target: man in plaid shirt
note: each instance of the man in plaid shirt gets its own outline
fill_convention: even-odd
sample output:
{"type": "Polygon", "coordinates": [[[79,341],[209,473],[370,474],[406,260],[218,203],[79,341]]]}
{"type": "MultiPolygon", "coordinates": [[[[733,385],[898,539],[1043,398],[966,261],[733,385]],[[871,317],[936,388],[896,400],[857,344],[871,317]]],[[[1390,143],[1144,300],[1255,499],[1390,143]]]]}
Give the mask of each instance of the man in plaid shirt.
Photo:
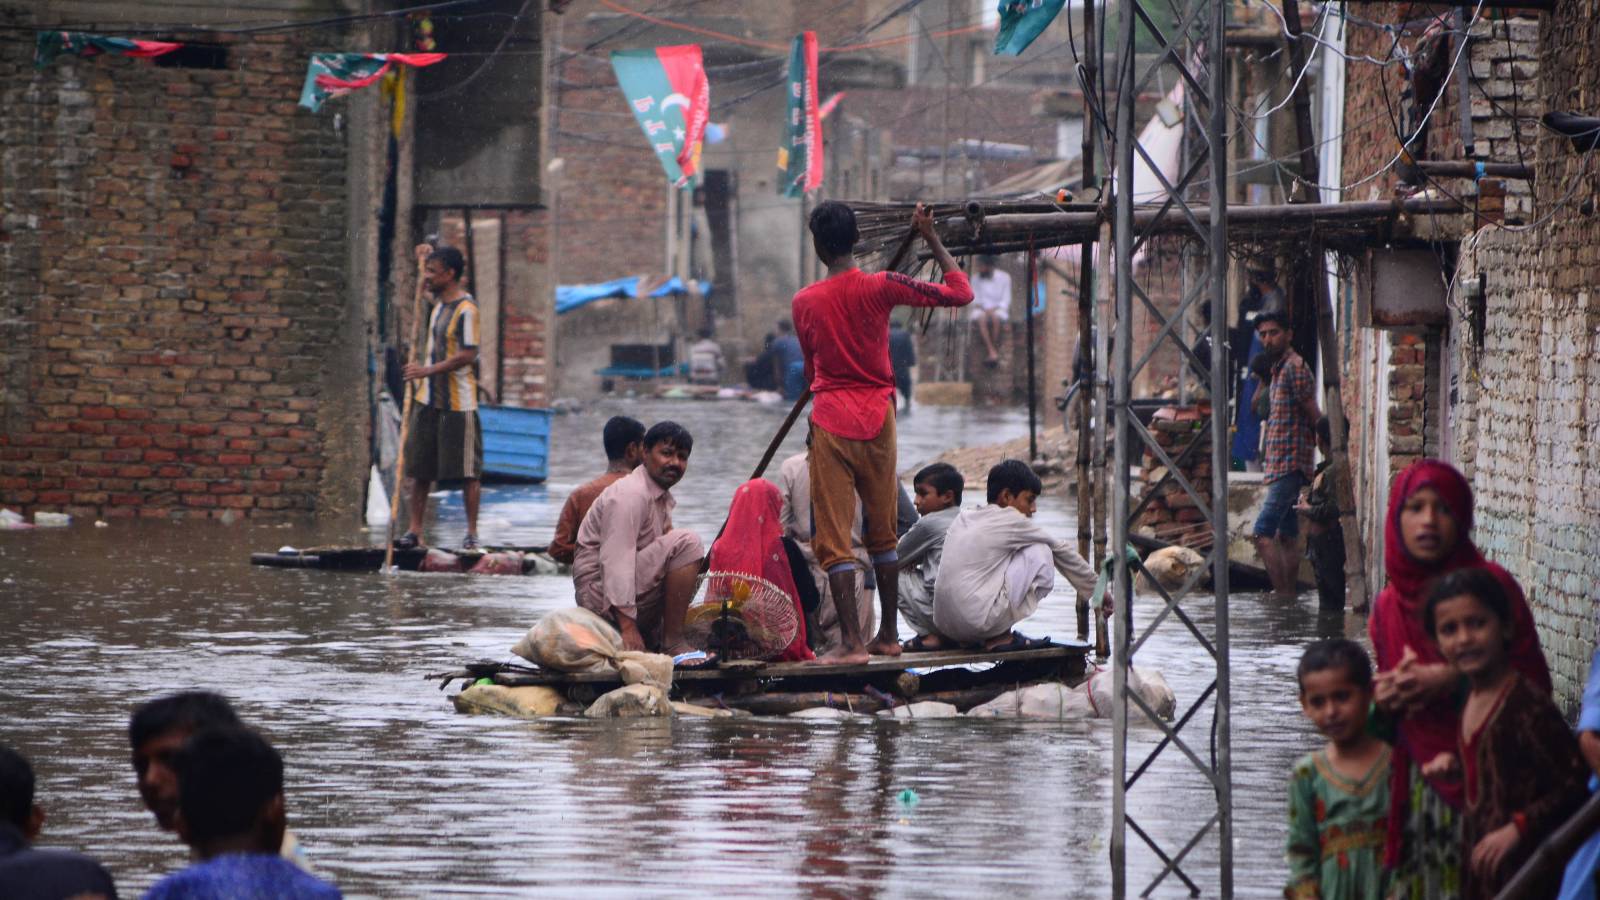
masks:
{"type": "Polygon", "coordinates": [[[1315,380],[1305,361],[1291,348],[1292,332],[1285,312],[1267,311],[1256,319],[1256,331],[1267,356],[1275,357],[1269,389],[1270,409],[1263,431],[1263,471],[1268,493],[1253,530],[1257,548],[1278,598],[1294,598],[1299,564],[1297,505],[1302,488],[1310,483],[1315,445],[1315,424],[1321,415],[1316,398],[1315,380]]]}

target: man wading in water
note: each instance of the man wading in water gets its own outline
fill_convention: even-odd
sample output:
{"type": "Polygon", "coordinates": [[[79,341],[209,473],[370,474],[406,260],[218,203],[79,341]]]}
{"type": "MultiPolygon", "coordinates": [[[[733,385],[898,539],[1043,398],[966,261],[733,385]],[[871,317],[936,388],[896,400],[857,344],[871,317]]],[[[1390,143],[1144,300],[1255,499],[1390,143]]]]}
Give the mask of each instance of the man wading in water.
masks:
{"type": "Polygon", "coordinates": [[[836,603],[841,630],[841,647],[817,659],[824,663],[861,663],[871,654],[900,655],[897,633],[897,537],[895,528],[898,493],[893,371],[889,359],[889,318],[894,306],[963,307],[973,300],[972,288],[935,231],[932,215],[919,204],[910,223],[926,242],[943,272],[944,285],[918,281],[896,272],[865,274],[856,265],[852,252],[859,235],[854,212],[844,203],[824,201],[810,214],[809,225],[818,257],[828,268],[828,278],[801,289],[794,298],[791,311],[804,356],[805,377],[814,394],[809,470],[815,532],[814,549],[836,603]],[[855,566],[850,537],[858,494],[864,509],[864,541],[878,580],[881,616],[876,638],[864,644],[856,609],[855,566]]]}

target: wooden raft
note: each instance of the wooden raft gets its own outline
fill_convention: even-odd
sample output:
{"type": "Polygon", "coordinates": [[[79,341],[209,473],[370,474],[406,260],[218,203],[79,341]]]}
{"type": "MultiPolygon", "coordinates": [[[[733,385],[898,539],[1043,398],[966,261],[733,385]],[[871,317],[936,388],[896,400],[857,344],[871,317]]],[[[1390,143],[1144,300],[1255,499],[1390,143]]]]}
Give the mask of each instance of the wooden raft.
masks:
{"type": "MultiPolygon", "coordinates": [[[[714,669],[683,669],[674,671],[672,693],[687,699],[763,715],[780,714],[818,706],[831,706],[869,713],[905,702],[935,700],[952,703],[963,711],[1025,684],[1054,681],[1077,685],[1084,677],[1090,644],[1070,640],[1035,649],[999,653],[973,650],[952,650],[903,654],[899,657],[874,657],[866,663],[837,665],[740,660],[727,662],[714,669]],[[992,666],[979,671],[967,667],[984,664],[992,666]]],[[[558,689],[570,700],[583,705],[622,684],[615,673],[561,673],[529,666],[479,662],[460,670],[426,675],[431,680],[439,680],[441,690],[456,680],[470,682],[486,677],[505,687],[546,686],[558,689]]]]}
{"type": "MultiPolygon", "coordinates": [[[[300,549],[290,552],[259,552],[250,554],[251,565],[279,568],[377,572],[382,568],[385,552],[383,546],[373,547],[319,547],[300,549]]],[[[393,566],[403,571],[417,571],[429,548],[395,549],[393,556],[393,566]]],[[[454,555],[470,562],[479,559],[486,553],[500,551],[512,551],[524,553],[544,553],[548,548],[544,546],[496,547],[477,550],[446,550],[454,555]]]]}

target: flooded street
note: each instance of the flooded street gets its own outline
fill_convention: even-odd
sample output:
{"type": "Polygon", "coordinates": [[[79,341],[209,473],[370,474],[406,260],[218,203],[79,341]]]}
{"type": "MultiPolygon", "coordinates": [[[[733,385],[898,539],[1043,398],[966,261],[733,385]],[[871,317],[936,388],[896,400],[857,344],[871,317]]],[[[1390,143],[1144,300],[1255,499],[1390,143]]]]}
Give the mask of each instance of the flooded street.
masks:
{"type": "MultiPolygon", "coordinates": [[[[789,897],[1102,896],[1109,894],[1110,722],[812,722],[782,719],[525,722],[458,715],[425,673],[477,658],[508,659],[510,646],[543,611],[573,604],[570,579],[348,574],[251,568],[248,553],[293,544],[381,541],[362,528],[114,522],[111,527],[0,533],[0,738],[33,758],[49,818],[41,844],[79,848],[103,860],[130,897],[187,861],[182,844],[157,829],[136,795],[125,735],[130,707],[159,693],[200,686],[225,692],[286,756],[290,822],[316,867],[350,895],[421,897],[472,895],[789,897]],[[921,799],[908,807],[897,798],[908,788],[921,799]]],[[[1314,742],[1296,701],[1292,668],[1305,639],[1353,626],[1318,620],[1312,595],[1289,607],[1246,593],[1232,598],[1236,879],[1240,896],[1281,895],[1285,773],[1314,742]]],[[[697,440],[675,519],[711,540],[734,487],[747,476],[785,410],[733,403],[615,402],[556,419],[549,485],[486,488],[480,530],[487,543],[545,544],[567,492],[602,469],[599,427],[614,412],[685,423],[697,440]]],[[[1182,757],[1170,753],[1131,792],[1134,817],[1175,851],[1209,813],[1208,789],[1182,757]]],[[[920,409],[900,422],[902,467],[953,445],[991,443],[1026,433],[1021,411],[920,409]]],[[[1170,619],[1138,660],[1165,673],[1183,711],[1205,686],[1209,663],[1170,619]]],[[[1024,630],[1033,635],[1074,636],[1072,593],[1063,586],[1024,630]]],[[[429,541],[454,546],[465,528],[458,494],[446,499],[429,541]]],[[[1211,837],[1186,860],[1189,874],[1214,895],[1216,840],[1211,837]]],[[[1038,519],[1063,535],[1074,529],[1068,497],[1046,494],[1038,519]]],[[[1132,833],[1130,887],[1140,891],[1159,865],[1132,833]]],[[[1207,709],[1183,733],[1198,752],[1206,752],[1207,709]]],[[[1210,629],[1211,598],[1187,606],[1202,628],[1210,629]]],[[[1135,608],[1140,622],[1157,611],[1149,600],[1135,608]]],[[[1156,894],[1185,893],[1172,878],[1156,894]]]]}

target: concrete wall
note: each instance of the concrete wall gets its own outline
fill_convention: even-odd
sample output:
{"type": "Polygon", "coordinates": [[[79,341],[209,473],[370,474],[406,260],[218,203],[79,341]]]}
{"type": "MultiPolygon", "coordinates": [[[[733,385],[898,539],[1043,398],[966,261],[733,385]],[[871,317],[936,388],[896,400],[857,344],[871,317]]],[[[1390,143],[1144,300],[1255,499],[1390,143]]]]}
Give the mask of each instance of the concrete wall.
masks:
{"type": "MultiPolygon", "coordinates": [[[[381,172],[375,95],[356,95],[317,116],[295,106],[310,49],[337,46],[350,35],[315,32],[232,37],[177,34],[176,38],[225,44],[230,55],[226,69],[178,68],[118,57],[64,58],[35,71],[30,44],[9,41],[0,55],[6,121],[0,127],[0,360],[0,505],[105,517],[357,512],[363,499],[367,458],[367,361],[375,243],[365,230],[381,172]]],[[[32,28],[56,22],[52,5],[3,4],[0,21],[32,28]]],[[[118,4],[71,5],[71,21],[107,20],[118,4]]]]}

